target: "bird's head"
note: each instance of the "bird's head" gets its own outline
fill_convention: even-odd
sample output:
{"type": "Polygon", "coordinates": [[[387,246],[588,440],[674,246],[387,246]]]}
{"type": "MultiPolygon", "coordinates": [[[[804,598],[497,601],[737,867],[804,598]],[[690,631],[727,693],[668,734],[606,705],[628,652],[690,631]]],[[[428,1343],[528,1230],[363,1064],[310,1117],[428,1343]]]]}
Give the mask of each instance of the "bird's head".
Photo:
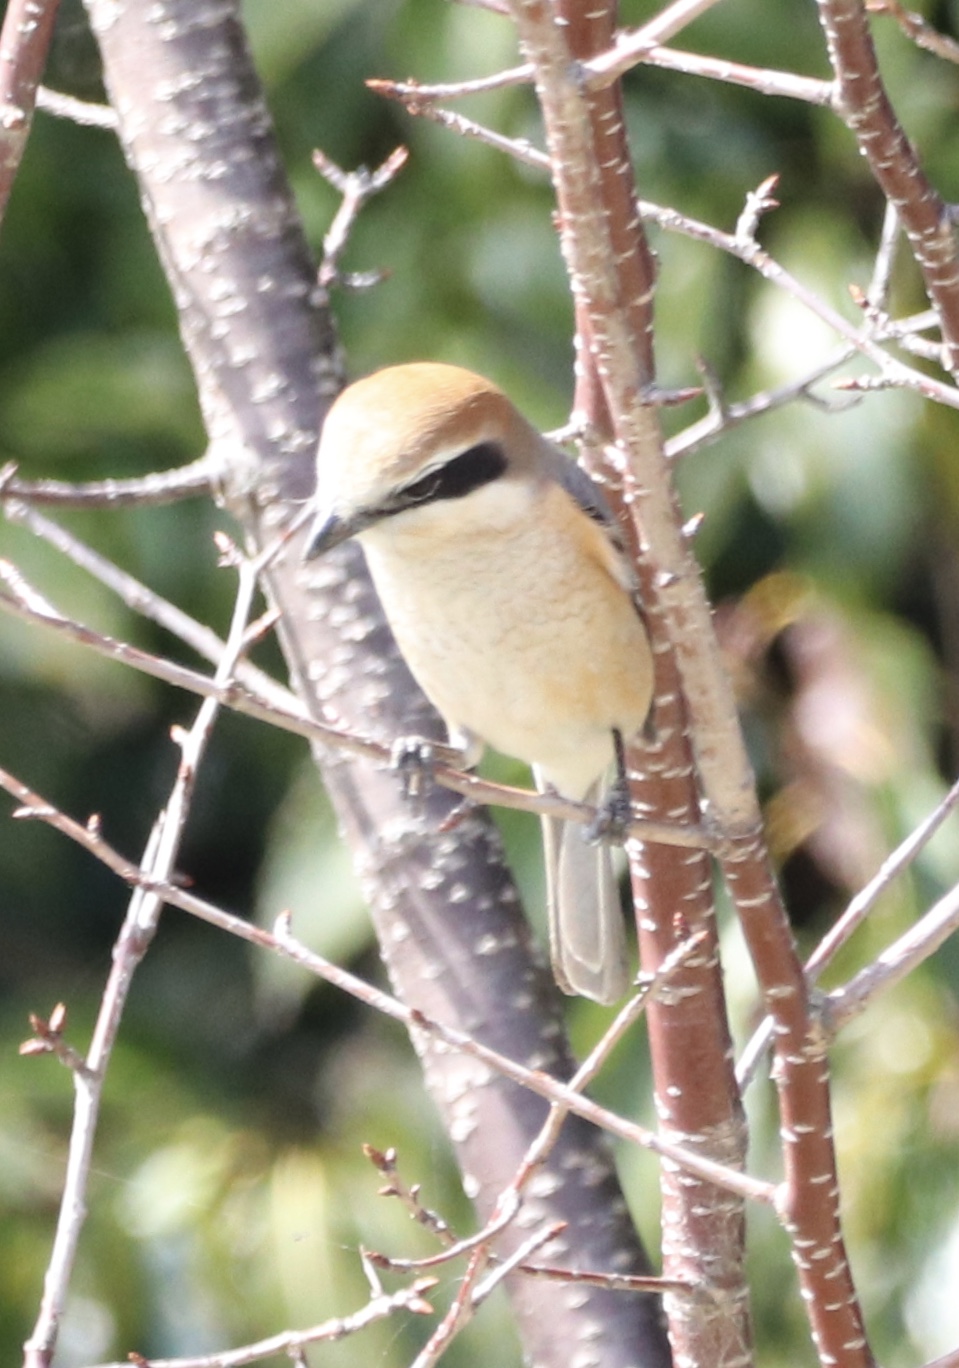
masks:
{"type": "Polygon", "coordinates": [[[309,559],[350,538],[398,518],[410,523],[413,515],[443,518],[442,510],[456,502],[461,515],[470,497],[532,468],[541,437],[518,412],[505,394],[489,381],[460,367],[433,363],[411,363],[381,370],[345,388],[326,415],[317,456],[316,515],[304,555],[309,559]]]}

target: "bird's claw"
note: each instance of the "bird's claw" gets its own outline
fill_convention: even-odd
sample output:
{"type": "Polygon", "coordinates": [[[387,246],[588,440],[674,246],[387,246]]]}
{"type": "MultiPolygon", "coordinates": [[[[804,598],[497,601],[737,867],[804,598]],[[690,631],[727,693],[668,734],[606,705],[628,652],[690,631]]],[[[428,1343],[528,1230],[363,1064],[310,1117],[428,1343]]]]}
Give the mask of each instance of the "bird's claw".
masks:
{"type": "Polygon", "coordinates": [[[620,845],[625,843],[633,816],[628,785],[622,782],[616,782],[608,792],[594,819],[583,828],[583,837],[590,844],[602,843],[620,845]]]}
{"type": "Polygon", "coordinates": [[[422,800],[434,784],[435,748],[434,743],[419,737],[409,736],[396,739],[391,748],[390,767],[400,778],[403,796],[407,800],[422,800]]]}

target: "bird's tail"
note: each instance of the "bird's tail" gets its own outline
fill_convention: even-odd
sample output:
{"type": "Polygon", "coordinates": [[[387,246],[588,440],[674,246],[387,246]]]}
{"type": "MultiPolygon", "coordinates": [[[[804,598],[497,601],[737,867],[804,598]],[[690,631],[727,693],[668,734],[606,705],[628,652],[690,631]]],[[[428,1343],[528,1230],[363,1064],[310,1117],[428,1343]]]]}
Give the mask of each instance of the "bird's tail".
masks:
{"type": "MultiPolygon", "coordinates": [[[[629,982],[625,926],[609,845],[587,843],[582,826],[545,815],[542,819],[546,874],[550,949],[554,974],[560,987],[568,993],[581,995],[601,1003],[613,1003],[625,994],[629,982]]],[[[598,780],[584,797],[584,801],[598,803],[602,798],[603,780],[598,780]]]]}

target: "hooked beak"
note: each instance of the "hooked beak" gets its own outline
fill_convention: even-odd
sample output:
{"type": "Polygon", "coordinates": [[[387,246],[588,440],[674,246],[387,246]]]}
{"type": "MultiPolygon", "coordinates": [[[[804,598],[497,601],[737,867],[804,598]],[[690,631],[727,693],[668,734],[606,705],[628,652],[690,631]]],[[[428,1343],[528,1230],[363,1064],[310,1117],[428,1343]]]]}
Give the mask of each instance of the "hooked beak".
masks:
{"type": "Polygon", "coordinates": [[[319,512],[313,522],[304,549],[303,556],[305,560],[312,560],[352,537],[358,529],[348,520],[340,518],[337,514],[319,512]]]}
{"type": "Polygon", "coordinates": [[[355,536],[382,519],[383,515],[379,510],[360,510],[351,516],[343,517],[336,513],[318,512],[310,529],[303,554],[304,560],[312,560],[355,536]]]}

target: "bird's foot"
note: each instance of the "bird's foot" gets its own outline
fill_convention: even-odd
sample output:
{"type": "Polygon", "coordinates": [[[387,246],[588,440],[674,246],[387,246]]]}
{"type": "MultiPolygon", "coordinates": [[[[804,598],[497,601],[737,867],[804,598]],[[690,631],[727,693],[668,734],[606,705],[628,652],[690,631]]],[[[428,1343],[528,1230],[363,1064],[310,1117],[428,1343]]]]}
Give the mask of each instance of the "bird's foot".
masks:
{"type": "Polygon", "coordinates": [[[625,844],[632,815],[629,781],[624,741],[621,732],[613,728],[612,737],[615,760],[615,778],[594,820],[585,827],[583,833],[584,839],[591,844],[605,843],[621,845],[625,844]]]}
{"type": "Polygon", "coordinates": [[[399,737],[391,746],[390,767],[399,777],[404,798],[409,801],[421,801],[430,791],[434,783],[434,769],[436,761],[435,743],[418,736],[399,737]]]}
{"type": "Polygon", "coordinates": [[[617,779],[598,808],[596,817],[583,828],[583,837],[589,844],[598,844],[602,843],[620,845],[625,843],[633,816],[628,783],[625,779],[617,779]]]}

